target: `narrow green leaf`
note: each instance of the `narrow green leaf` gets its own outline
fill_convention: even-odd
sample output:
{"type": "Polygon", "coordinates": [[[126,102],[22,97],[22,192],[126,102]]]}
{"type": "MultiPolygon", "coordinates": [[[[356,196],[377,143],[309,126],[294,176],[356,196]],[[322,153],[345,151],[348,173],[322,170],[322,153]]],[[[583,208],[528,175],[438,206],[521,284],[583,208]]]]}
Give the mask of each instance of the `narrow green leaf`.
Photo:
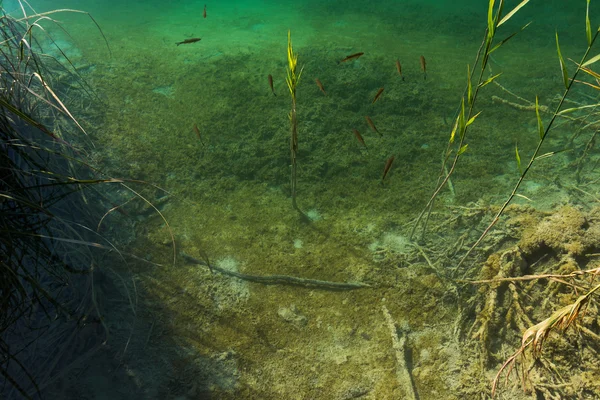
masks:
{"type": "Polygon", "coordinates": [[[459,135],[461,139],[461,141],[464,136],[465,130],[466,129],[465,116],[465,107],[464,96],[462,99],[461,105],[461,109],[458,120],[459,122],[459,135]]]}
{"type": "Polygon", "coordinates": [[[462,146],[458,151],[457,156],[459,156],[464,153],[467,149],[468,148],[468,144],[466,144],[462,146]]]}
{"type": "Polygon", "coordinates": [[[530,202],[534,201],[528,197],[521,194],[516,193],[515,196],[517,196],[526,200],[530,202]]]}
{"type": "Polygon", "coordinates": [[[492,48],[490,50],[488,53],[492,53],[502,46],[505,43],[518,33],[519,32],[513,32],[513,33],[498,43],[492,48]]]}
{"type": "Polygon", "coordinates": [[[538,98],[536,95],[535,108],[538,126],[538,130],[540,138],[540,140],[543,140],[544,136],[544,129],[539,110],[539,105],[538,98]]]}
{"type": "Polygon", "coordinates": [[[479,112],[468,120],[466,124],[466,128],[467,127],[473,123],[476,118],[480,115],[482,111],[479,112]]]}
{"type": "Polygon", "coordinates": [[[600,54],[598,54],[587,61],[580,66],[583,67],[584,67],[592,64],[600,60],[600,54]]]}
{"type": "Polygon", "coordinates": [[[503,74],[501,73],[499,73],[495,75],[482,82],[483,83],[479,84],[479,87],[482,88],[493,81],[501,75],[503,74]]]}
{"type": "Polygon", "coordinates": [[[473,98],[472,87],[471,76],[470,67],[471,66],[467,65],[467,70],[468,90],[468,102],[469,106],[473,107],[473,98]]]}
{"type": "Polygon", "coordinates": [[[535,161],[553,156],[564,151],[567,151],[567,149],[563,149],[563,150],[556,151],[545,153],[541,155],[538,156],[534,159],[535,161]]]}
{"type": "Polygon", "coordinates": [[[454,124],[451,134],[449,142],[451,144],[454,142],[455,136],[459,123],[459,118],[461,117],[457,117],[457,118],[454,124]]]}
{"type": "Polygon", "coordinates": [[[503,9],[505,2],[505,0],[500,0],[502,1],[499,1],[497,12],[495,16],[495,20],[494,21],[496,25],[496,30],[498,26],[498,22],[501,18],[503,14],[503,9]]]}
{"type": "Polygon", "coordinates": [[[518,169],[521,175],[523,175],[522,165],[521,164],[521,160],[518,149],[518,145],[516,145],[515,148],[515,152],[517,164],[518,169]]]}
{"type": "Polygon", "coordinates": [[[495,0],[489,0],[488,17],[488,31],[487,40],[490,44],[491,42],[492,37],[493,38],[495,31],[494,20],[493,15],[493,11],[495,0]]]}
{"type": "Polygon", "coordinates": [[[504,17],[498,22],[497,27],[498,27],[505,23],[506,22],[523,7],[530,1],[528,0],[524,0],[512,10],[504,17]]]}
{"type": "Polygon", "coordinates": [[[561,52],[559,44],[558,34],[556,31],[556,43],[558,56],[563,79],[563,82],[565,86],[565,88],[568,88],[569,84],[569,79],[567,70],[565,62],[561,52]]]}
{"type": "Polygon", "coordinates": [[[558,113],[557,114],[558,116],[570,113],[576,111],[585,109],[590,108],[594,108],[598,107],[598,104],[592,104],[590,105],[582,106],[578,107],[570,108],[562,110],[558,113]]]}
{"type": "Polygon", "coordinates": [[[586,15],[586,35],[587,39],[588,47],[591,46],[592,42],[592,36],[591,25],[589,16],[589,12],[590,0],[587,0],[586,15]]]}
{"type": "Polygon", "coordinates": [[[489,52],[490,53],[494,52],[496,50],[507,42],[518,33],[526,29],[532,22],[530,21],[520,29],[520,31],[513,32],[513,33],[501,41],[492,48],[489,52]]]}
{"type": "Polygon", "coordinates": [[[0,106],[7,109],[14,114],[27,123],[39,129],[46,134],[56,139],[56,136],[50,131],[42,124],[38,122],[27,114],[27,113],[23,111],[18,107],[14,105],[3,97],[0,97],[0,106]]]}

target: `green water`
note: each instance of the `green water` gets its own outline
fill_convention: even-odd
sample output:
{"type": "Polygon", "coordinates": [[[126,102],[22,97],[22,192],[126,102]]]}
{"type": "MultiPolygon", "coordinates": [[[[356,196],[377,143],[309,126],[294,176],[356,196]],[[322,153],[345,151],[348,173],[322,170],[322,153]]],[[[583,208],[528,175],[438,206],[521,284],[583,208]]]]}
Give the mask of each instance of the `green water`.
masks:
{"type": "MultiPolygon", "coordinates": [[[[109,176],[145,181],[139,188],[160,214],[138,198],[123,206],[129,217],[110,215],[105,223],[133,232],[124,248],[158,265],[130,263],[123,275],[136,281],[136,317],[125,307],[107,306],[106,317],[114,331],[108,351],[78,366],[76,383],[65,378],[47,390],[64,398],[231,399],[407,399],[383,306],[388,310],[402,336],[408,337],[408,371],[419,399],[487,398],[498,365],[519,345],[519,326],[504,334],[492,361],[482,362],[467,335],[456,334],[456,324],[472,325],[460,318],[465,306],[457,307],[456,286],[446,274],[479,235],[497,205],[502,204],[519,177],[514,145],[526,163],[538,142],[535,97],[552,111],[564,89],[556,53],[555,32],[559,33],[563,57],[579,60],[585,49],[585,2],[559,1],[531,2],[499,30],[499,40],[532,23],[492,55],[485,77],[500,73],[502,77],[480,91],[475,112],[483,111],[469,130],[468,146],[452,178],[452,190],[444,188],[436,201],[426,238],[417,248],[407,240],[413,223],[433,192],[467,78],[467,65],[472,65],[486,29],[487,1],[385,1],[374,3],[343,1],[234,1],[211,3],[193,1],[33,1],[37,13],[61,7],[89,11],[103,32],[84,14],[54,13],[71,36],[45,21],[47,28],[101,99],[84,125],[95,145],[93,157],[109,176]],[[283,275],[339,282],[367,282],[372,288],[349,291],[334,291],[283,285],[263,285],[212,273],[205,267],[185,262],[179,251],[226,269],[257,275],[283,275]],[[312,218],[308,223],[290,206],[290,97],[285,78],[288,29],[302,73],[297,91],[298,129],[298,206],[312,218]],[[392,155],[395,162],[382,183],[383,167],[392,155]],[[371,130],[364,117],[370,115],[381,135],[371,130]],[[348,55],[365,52],[359,59],[340,63],[348,55]],[[352,133],[355,128],[363,135],[366,150],[352,133]],[[176,42],[199,37],[198,42],[176,46],[176,42]],[[269,88],[268,76],[273,75],[275,97],[269,88]],[[420,56],[426,59],[426,74],[420,67],[420,56]],[[322,93],[314,80],[321,81],[328,95],[322,93]],[[373,104],[374,95],[383,87],[382,96],[373,104]],[[396,69],[396,59],[401,63],[403,79],[396,69]]],[[[560,120],[541,153],[570,149],[535,166],[513,203],[546,212],[565,204],[590,205],[598,187],[593,183],[595,152],[590,153],[584,180],[591,198],[573,190],[575,163],[593,130],[585,130],[573,140],[577,127],[560,120]]],[[[594,90],[582,85],[570,98],[589,104],[597,99],[594,90]]],[[[509,384],[501,398],[533,398],[509,384]]],[[[481,264],[500,244],[491,246],[468,265],[481,264]]],[[[545,124],[551,114],[541,112],[545,124]]]]}

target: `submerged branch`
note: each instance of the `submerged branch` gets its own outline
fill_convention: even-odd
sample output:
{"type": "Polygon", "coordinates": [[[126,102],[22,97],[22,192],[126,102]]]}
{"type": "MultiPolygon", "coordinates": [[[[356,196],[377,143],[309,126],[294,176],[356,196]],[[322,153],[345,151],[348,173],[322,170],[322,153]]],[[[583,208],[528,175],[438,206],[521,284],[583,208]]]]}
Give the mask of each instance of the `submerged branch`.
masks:
{"type": "Polygon", "coordinates": [[[245,274],[227,270],[223,268],[214,265],[210,265],[203,261],[181,252],[181,256],[190,263],[206,266],[213,270],[225,275],[232,276],[244,280],[268,285],[273,284],[278,284],[300,286],[310,288],[314,288],[334,290],[351,290],[371,287],[371,285],[360,282],[336,282],[319,280],[282,275],[255,275],[245,274]]]}

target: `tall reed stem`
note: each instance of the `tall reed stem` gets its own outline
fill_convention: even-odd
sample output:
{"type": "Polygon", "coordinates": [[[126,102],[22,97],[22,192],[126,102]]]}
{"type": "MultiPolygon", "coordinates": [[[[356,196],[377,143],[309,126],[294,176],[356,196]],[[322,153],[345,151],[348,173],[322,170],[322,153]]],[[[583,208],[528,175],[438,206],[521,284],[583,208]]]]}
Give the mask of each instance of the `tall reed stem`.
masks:
{"type": "Polygon", "coordinates": [[[297,193],[296,189],[297,183],[297,161],[298,139],[297,135],[298,129],[296,99],[296,89],[303,69],[296,75],[297,59],[298,55],[293,52],[291,37],[291,32],[288,30],[288,40],[287,53],[288,65],[286,81],[291,95],[292,105],[289,117],[291,125],[290,147],[291,167],[291,189],[292,205],[294,209],[300,213],[302,217],[307,217],[300,209],[297,204],[297,193]]]}

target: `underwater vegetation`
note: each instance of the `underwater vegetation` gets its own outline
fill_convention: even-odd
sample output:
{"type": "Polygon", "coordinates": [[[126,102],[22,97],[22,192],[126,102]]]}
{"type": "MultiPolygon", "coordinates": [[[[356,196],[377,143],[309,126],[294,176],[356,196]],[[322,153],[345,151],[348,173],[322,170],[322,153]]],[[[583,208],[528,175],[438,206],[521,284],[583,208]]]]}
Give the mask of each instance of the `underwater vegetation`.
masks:
{"type": "Polygon", "coordinates": [[[529,1],[490,0],[484,5],[461,0],[452,5],[417,2],[369,4],[342,2],[281,4],[172,2],[117,5],[93,4],[92,31],[67,11],[68,34],[54,23],[54,13],[32,12],[22,19],[5,15],[2,63],[3,228],[1,283],[2,394],[7,397],[42,398],[286,399],[593,398],[600,396],[598,287],[600,222],[597,135],[600,80],[594,3],[538,5],[529,1]]]}

